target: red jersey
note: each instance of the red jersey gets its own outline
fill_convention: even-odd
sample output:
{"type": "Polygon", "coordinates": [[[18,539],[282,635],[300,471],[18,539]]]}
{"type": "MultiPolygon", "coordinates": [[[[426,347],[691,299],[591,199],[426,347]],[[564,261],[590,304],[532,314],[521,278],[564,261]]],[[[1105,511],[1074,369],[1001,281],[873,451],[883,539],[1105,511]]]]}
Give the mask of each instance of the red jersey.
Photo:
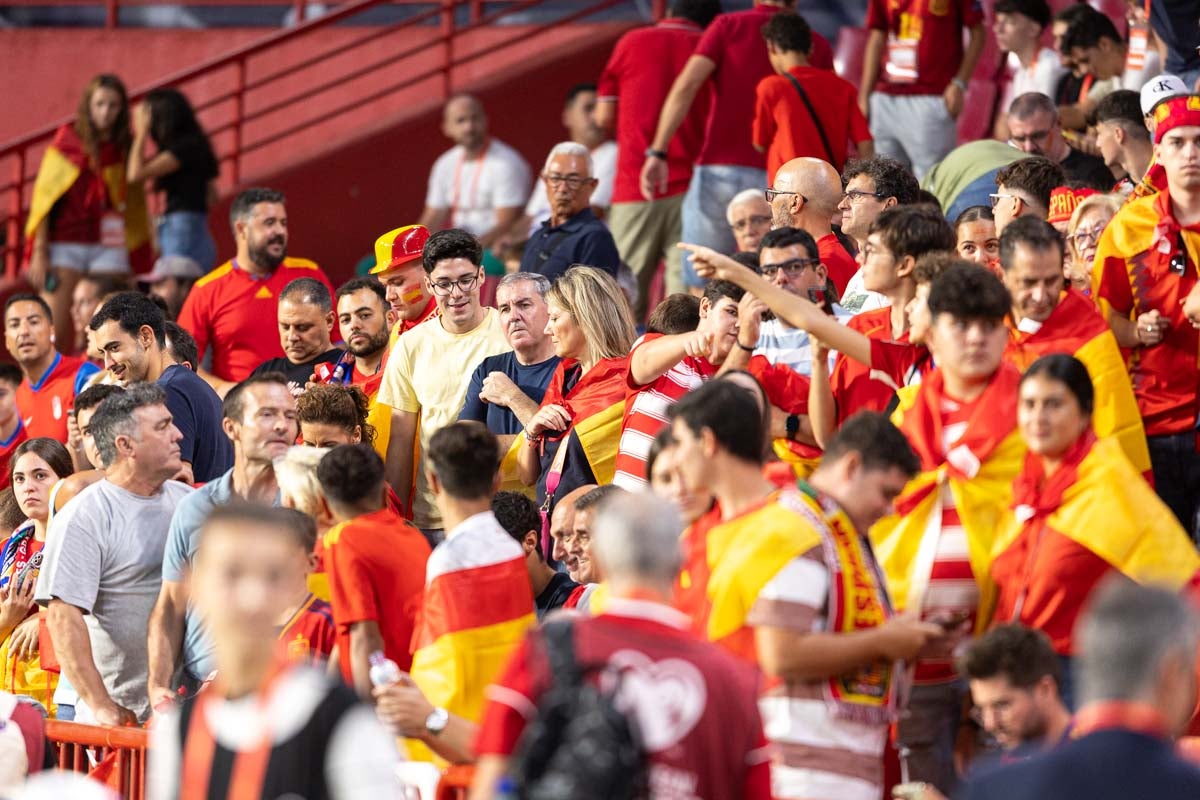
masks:
{"type": "Polygon", "coordinates": [[[906,342],[872,338],[870,344],[872,372],[879,372],[885,378],[898,386],[905,386],[919,383],[921,378],[929,373],[935,367],[929,350],[923,345],[906,342]]]}
{"type": "MultiPolygon", "coordinates": [[[[765,157],[754,149],[751,135],[755,99],[750,87],[756,86],[760,80],[774,74],[761,33],[762,27],[782,8],[778,6],[756,5],[750,9],[718,15],[705,31],[693,54],[710,59],[716,66],[711,78],[712,100],[707,121],[704,142],[698,161],[701,165],[734,165],[763,169],[765,157]]],[[[831,50],[827,41],[814,32],[810,63],[817,68],[831,67],[831,50]]]]}
{"type": "Polygon", "coordinates": [[[829,277],[835,285],[839,296],[844,292],[850,280],[858,270],[858,264],[838,239],[834,233],[829,233],[816,240],[819,258],[826,269],[829,277]]]}
{"type": "Polygon", "coordinates": [[[330,604],[310,594],[281,630],[278,638],[286,647],[286,654],[289,662],[316,663],[327,659],[331,653],[335,644],[336,632],[332,611],[330,604]]]}
{"type": "Polygon", "coordinates": [[[894,95],[941,95],[958,70],[963,58],[963,30],[984,22],[980,0],[869,0],[865,28],[883,31],[888,35],[888,45],[885,49],[876,91],[894,95]]]}
{"type": "Polygon", "coordinates": [[[5,441],[0,441],[0,491],[11,486],[11,462],[12,456],[18,446],[29,439],[27,432],[22,420],[18,419],[17,427],[11,436],[5,441]]]}
{"type": "MultiPolygon", "coordinates": [[[[839,352],[830,379],[831,386],[836,405],[836,426],[840,425],[853,414],[862,410],[884,412],[891,403],[896,390],[905,383],[893,381],[886,371],[869,367],[839,352]]],[[[850,318],[845,325],[874,340],[891,340],[891,307],[885,307],[860,313],[850,318]]],[[[907,330],[898,341],[907,344],[908,335],[907,330]]]]}
{"type": "Polygon", "coordinates": [[[847,81],[828,71],[810,66],[797,66],[788,71],[804,90],[818,118],[814,119],[788,76],[774,75],[762,79],[757,85],[753,133],[753,144],[767,151],[767,186],[773,185],[775,173],[785,162],[798,157],[813,157],[828,161],[840,172],[847,161],[847,141],[858,143],[871,140],[869,126],[857,103],[857,89],[847,81]],[[819,130],[823,132],[832,152],[826,150],[819,130]]]}
{"type": "Polygon", "coordinates": [[[348,683],[353,681],[350,656],[350,626],[358,622],[373,621],[377,623],[383,638],[385,655],[406,671],[411,667],[412,659],[410,649],[416,618],[424,591],[425,567],[431,550],[423,534],[388,508],[335,525],[324,536],[324,566],[328,576],[339,651],[339,661],[343,677],[348,683]]]}
{"type": "MultiPolygon", "coordinates": [[[[758,676],[755,670],[689,632],[687,617],[666,606],[649,602],[615,598],[608,601],[606,614],[576,620],[574,638],[578,662],[606,666],[621,672],[618,704],[633,710],[647,752],[651,786],[686,787],[686,796],[714,800],[739,798],[767,800],[770,796],[768,753],[757,706],[758,676]]],[[[526,636],[496,683],[487,690],[488,700],[475,746],[478,754],[511,755],[527,723],[534,717],[538,701],[554,681],[536,629],[526,636]]]]}
{"type": "Polygon", "coordinates": [[[201,358],[212,347],[212,375],[231,382],[244,380],[256,367],[268,360],[284,357],[277,326],[277,306],[279,294],[288,283],[297,278],[314,278],[324,283],[333,294],[332,284],[316,263],[308,260],[288,257],[269,277],[257,278],[239,267],[232,260],[214,269],[195,283],[180,312],[178,323],[193,335],[201,358]]]}
{"type": "Polygon", "coordinates": [[[31,383],[28,378],[22,380],[15,393],[17,406],[28,438],[48,437],[66,444],[68,434],[67,415],[73,404],[74,397],[85,387],[87,381],[100,370],[85,358],[56,353],[50,367],[36,382],[31,383]]]}
{"type": "MultiPolygon", "coordinates": [[[[616,137],[618,152],[612,199],[613,203],[644,202],[640,187],[640,173],[645,160],[644,152],[651,144],[657,127],[660,111],[674,81],[701,39],[703,29],[686,19],[668,18],[653,26],[636,29],[625,34],[619,39],[598,82],[598,100],[617,102],[616,137]]],[[[695,161],[701,149],[710,100],[710,90],[706,85],[694,100],[686,118],[672,139],[668,148],[668,183],[664,197],[678,195],[686,191],[695,161]]]]}
{"type": "MultiPolygon", "coordinates": [[[[426,306],[419,317],[413,320],[403,319],[398,320],[393,327],[390,333],[388,351],[390,354],[391,349],[401,335],[421,323],[437,315],[438,311],[437,303],[435,298],[430,297],[426,306]]],[[[387,356],[385,355],[384,363],[380,368],[381,373],[386,363],[387,356]]]]}

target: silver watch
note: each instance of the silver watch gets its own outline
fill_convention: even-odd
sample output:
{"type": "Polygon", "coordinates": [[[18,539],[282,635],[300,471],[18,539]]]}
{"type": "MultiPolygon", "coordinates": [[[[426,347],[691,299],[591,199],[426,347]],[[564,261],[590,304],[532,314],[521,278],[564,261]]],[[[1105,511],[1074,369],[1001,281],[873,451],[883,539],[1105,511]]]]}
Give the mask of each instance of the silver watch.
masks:
{"type": "Polygon", "coordinates": [[[449,719],[449,714],[447,710],[443,708],[435,707],[433,711],[426,717],[425,723],[425,727],[428,732],[433,735],[438,735],[444,730],[448,723],[449,719]]]}

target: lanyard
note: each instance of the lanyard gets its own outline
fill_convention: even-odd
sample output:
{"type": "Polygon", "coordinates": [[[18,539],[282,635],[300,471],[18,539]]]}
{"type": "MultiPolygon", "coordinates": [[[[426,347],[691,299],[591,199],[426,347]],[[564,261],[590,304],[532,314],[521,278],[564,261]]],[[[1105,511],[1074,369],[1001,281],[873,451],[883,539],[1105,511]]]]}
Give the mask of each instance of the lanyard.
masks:
{"type": "Polygon", "coordinates": [[[1086,98],[1095,78],[1093,73],[1089,72],[1085,76],[1082,82],[1077,102],[1083,102],[1086,98]]]}
{"type": "MultiPolygon", "coordinates": [[[[205,717],[207,710],[217,692],[215,686],[197,695],[187,733],[180,789],[179,800],[207,800],[216,743],[205,717]]],[[[273,746],[272,730],[265,726],[258,740],[249,750],[235,752],[231,777],[225,800],[261,800],[265,777],[273,746]]],[[[280,662],[273,666],[258,694],[258,719],[267,720],[266,708],[276,681],[286,664],[280,662]]]]}
{"type": "MultiPolygon", "coordinates": [[[[472,178],[468,198],[471,205],[466,205],[465,208],[472,208],[477,195],[478,184],[484,165],[484,161],[490,149],[490,138],[478,158],[472,159],[477,165],[472,178]]],[[[456,163],[453,181],[454,194],[450,210],[450,217],[452,224],[455,220],[455,215],[460,206],[461,197],[459,187],[462,167],[466,159],[464,152],[456,163]]]]}

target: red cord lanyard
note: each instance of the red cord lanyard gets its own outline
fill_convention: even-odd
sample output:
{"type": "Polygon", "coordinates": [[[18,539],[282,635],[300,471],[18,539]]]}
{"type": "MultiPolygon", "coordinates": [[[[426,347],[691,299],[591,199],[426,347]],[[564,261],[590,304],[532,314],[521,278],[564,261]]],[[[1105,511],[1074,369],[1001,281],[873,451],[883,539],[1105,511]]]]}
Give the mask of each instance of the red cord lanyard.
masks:
{"type": "MultiPolygon", "coordinates": [[[[486,143],[480,155],[473,160],[477,165],[471,181],[470,190],[468,196],[469,202],[473,203],[476,198],[479,180],[484,166],[484,161],[490,149],[490,138],[486,143]]],[[[463,164],[466,159],[464,152],[456,164],[453,182],[454,195],[451,203],[450,214],[451,225],[455,224],[455,215],[460,206],[460,196],[459,186],[463,164]]],[[[471,208],[474,206],[469,204],[466,208],[471,208]]]]}
{"type": "Polygon", "coordinates": [[[1077,102],[1083,102],[1086,98],[1095,78],[1094,74],[1089,72],[1085,76],[1082,82],[1080,91],[1077,102]]]}
{"type": "Polygon", "coordinates": [[[1104,701],[1089,705],[1079,710],[1074,716],[1071,735],[1076,739],[1097,731],[1111,729],[1120,729],[1166,739],[1167,729],[1162,713],[1146,703],[1118,701],[1104,701]]]}

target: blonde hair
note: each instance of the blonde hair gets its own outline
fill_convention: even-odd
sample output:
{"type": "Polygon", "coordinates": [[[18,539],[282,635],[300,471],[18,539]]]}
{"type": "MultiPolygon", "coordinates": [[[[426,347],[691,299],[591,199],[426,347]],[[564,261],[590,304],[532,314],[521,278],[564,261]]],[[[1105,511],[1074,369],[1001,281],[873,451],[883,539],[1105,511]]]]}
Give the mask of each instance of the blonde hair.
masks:
{"type": "Polygon", "coordinates": [[[318,448],[307,446],[291,446],[286,453],[274,460],[274,470],[283,505],[300,511],[315,519],[321,511],[321,502],[324,494],[317,476],[317,467],[322,458],[329,452],[330,448],[318,448]]]}
{"type": "Polygon", "coordinates": [[[627,356],[635,337],[635,329],[632,312],[624,295],[615,280],[604,271],[590,266],[574,265],[555,281],[546,298],[571,315],[584,334],[587,352],[579,360],[592,365],[601,359],[627,356]]]}
{"type": "MultiPolygon", "coordinates": [[[[1078,228],[1084,215],[1094,210],[1105,209],[1110,212],[1110,219],[1118,213],[1122,206],[1121,198],[1113,194],[1100,194],[1086,197],[1075,208],[1069,220],[1067,229],[1068,233],[1067,246],[1073,261],[1078,260],[1079,254],[1075,249],[1074,234],[1078,228]]],[[[1087,265],[1089,274],[1092,266],[1087,265]]]]}

